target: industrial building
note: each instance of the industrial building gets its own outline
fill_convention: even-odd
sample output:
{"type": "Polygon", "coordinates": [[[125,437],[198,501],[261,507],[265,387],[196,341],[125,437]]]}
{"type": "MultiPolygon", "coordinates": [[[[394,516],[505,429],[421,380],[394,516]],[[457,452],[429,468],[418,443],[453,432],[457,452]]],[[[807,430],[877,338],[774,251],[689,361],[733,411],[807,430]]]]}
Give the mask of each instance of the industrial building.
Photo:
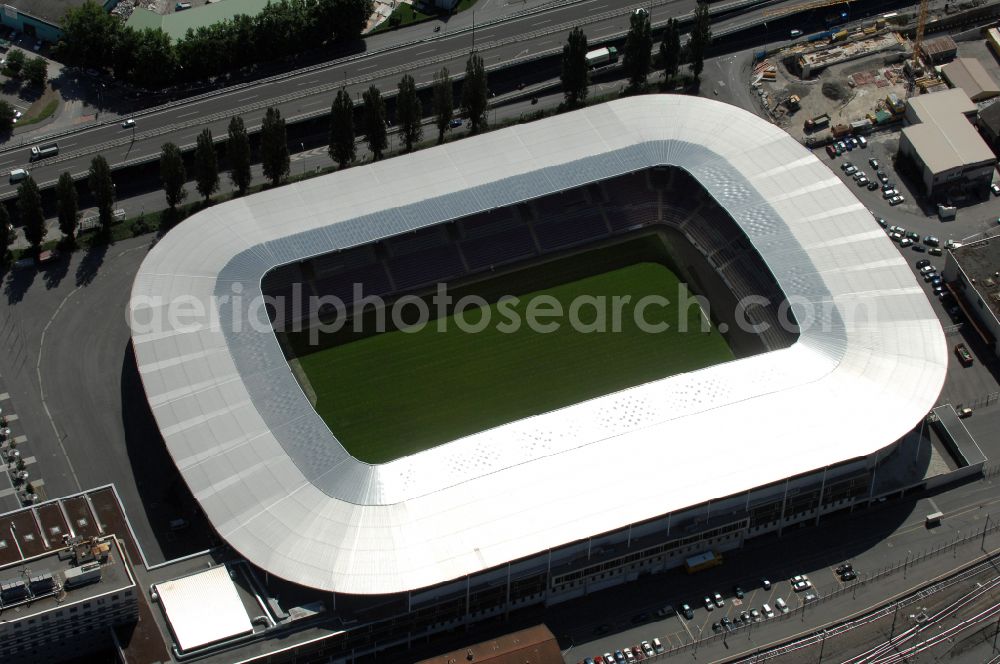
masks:
{"type": "Polygon", "coordinates": [[[978,59],[972,58],[958,58],[940,68],[941,73],[951,87],[963,90],[973,102],[980,102],[1000,95],[1000,87],[978,59]]]}
{"type": "Polygon", "coordinates": [[[899,156],[910,162],[928,198],[938,200],[967,195],[987,195],[997,157],[972,125],[977,115],[977,106],[962,89],[956,88],[913,97],[906,102],[905,119],[907,125],[902,130],[899,145],[899,156]]]}
{"type": "Polygon", "coordinates": [[[1000,104],[993,103],[980,110],[976,123],[982,136],[992,148],[995,154],[1000,153],[1000,104]]]}
{"type": "MultiPolygon", "coordinates": [[[[7,0],[4,6],[4,11],[0,12],[0,22],[11,29],[21,32],[28,36],[45,42],[54,43],[62,36],[61,22],[67,10],[83,5],[88,0],[7,0]]],[[[119,4],[119,0],[97,0],[107,12],[119,4]]]]}
{"type": "Polygon", "coordinates": [[[0,535],[0,541],[10,545],[4,552],[18,555],[0,568],[0,660],[8,664],[15,664],[78,658],[109,647],[111,628],[133,623],[138,619],[137,588],[120,544],[114,536],[58,538],[40,554],[30,555],[20,547],[17,520],[7,513],[3,520],[10,523],[9,531],[0,535]]]}
{"type": "Polygon", "coordinates": [[[995,233],[990,236],[953,248],[948,252],[943,276],[962,303],[964,308],[974,322],[977,332],[986,345],[990,346],[995,353],[1000,353],[1000,276],[1000,233],[995,233]]]}
{"type": "Polygon", "coordinates": [[[920,49],[924,57],[930,62],[935,65],[950,61],[957,55],[957,45],[953,38],[949,35],[945,35],[932,39],[925,40],[921,45],[920,49]]]}

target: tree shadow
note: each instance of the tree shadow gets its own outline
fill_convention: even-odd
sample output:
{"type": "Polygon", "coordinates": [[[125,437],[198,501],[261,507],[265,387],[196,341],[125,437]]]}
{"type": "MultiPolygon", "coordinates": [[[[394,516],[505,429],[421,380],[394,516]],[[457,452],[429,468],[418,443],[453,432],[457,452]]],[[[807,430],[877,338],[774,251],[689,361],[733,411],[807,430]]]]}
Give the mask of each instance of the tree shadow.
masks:
{"type": "Polygon", "coordinates": [[[12,268],[9,273],[4,291],[7,296],[9,304],[15,304],[21,301],[35,279],[36,270],[32,268],[27,268],[18,270],[12,268]]]}
{"type": "Polygon", "coordinates": [[[94,241],[86,251],[77,268],[75,277],[77,286],[82,286],[89,285],[96,276],[103,262],[109,246],[108,242],[102,242],[95,238],[94,241]]]}
{"type": "Polygon", "coordinates": [[[70,261],[67,254],[61,254],[56,260],[48,264],[41,270],[46,289],[50,290],[59,286],[59,285],[68,273],[70,261]]]}

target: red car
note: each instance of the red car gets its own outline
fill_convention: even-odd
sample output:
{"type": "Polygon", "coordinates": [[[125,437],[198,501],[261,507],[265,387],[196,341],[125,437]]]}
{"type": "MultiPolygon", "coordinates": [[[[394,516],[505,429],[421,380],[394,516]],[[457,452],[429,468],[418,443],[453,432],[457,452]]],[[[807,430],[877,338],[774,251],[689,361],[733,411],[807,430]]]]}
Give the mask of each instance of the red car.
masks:
{"type": "Polygon", "coordinates": [[[641,661],[645,659],[646,657],[642,649],[639,645],[632,646],[632,650],[635,656],[636,660],[641,661]]]}
{"type": "Polygon", "coordinates": [[[970,367],[973,363],[973,357],[971,353],[964,343],[960,343],[955,346],[955,352],[960,362],[965,367],[970,367]]]}
{"type": "Polygon", "coordinates": [[[832,145],[827,145],[826,147],[826,151],[829,156],[831,159],[835,159],[837,156],[837,152],[834,146],[832,145]]]}

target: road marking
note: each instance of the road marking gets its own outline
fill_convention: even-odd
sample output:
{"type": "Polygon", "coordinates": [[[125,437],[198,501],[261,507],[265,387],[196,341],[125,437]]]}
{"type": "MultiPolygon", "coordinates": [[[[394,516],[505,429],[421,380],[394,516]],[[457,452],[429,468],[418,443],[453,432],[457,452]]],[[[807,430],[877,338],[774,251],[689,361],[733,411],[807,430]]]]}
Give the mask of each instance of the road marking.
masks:
{"type": "Polygon", "coordinates": [[[177,116],[177,119],[188,117],[200,114],[203,112],[201,111],[191,111],[193,112],[182,114],[177,116]]]}
{"type": "Polygon", "coordinates": [[[372,69],[373,69],[379,66],[378,64],[375,64],[364,67],[360,67],[357,71],[366,71],[372,69]]]}
{"type": "Polygon", "coordinates": [[[547,19],[545,20],[536,22],[535,25],[539,26],[544,25],[548,23],[551,23],[553,19],[547,19]]]}
{"type": "Polygon", "coordinates": [[[415,56],[418,56],[433,53],[437,51],[437,49],[428,49],[426,50],[414,53],[415,56]]]}
{"type": "Polygon", "coordinates": [[[297,82],[297,86],[312,85],[318,83],[318,79],[308,79],[310,80],[305,80],[298,83],[297,82]]]}
{"type": "Polygon", "coordinates": [[[64,149],[72,147],[76,145],[78,143],[68,143],[70,144],[65,144],[60,147],[63,149],[64,149]]]}
{"type": "Polygon", "coordinates": [[[238,102],[241,102],[253,100],[258,98],[260,96],[258,95],[253,95],[246,97],[235,100],[238,102]]]}

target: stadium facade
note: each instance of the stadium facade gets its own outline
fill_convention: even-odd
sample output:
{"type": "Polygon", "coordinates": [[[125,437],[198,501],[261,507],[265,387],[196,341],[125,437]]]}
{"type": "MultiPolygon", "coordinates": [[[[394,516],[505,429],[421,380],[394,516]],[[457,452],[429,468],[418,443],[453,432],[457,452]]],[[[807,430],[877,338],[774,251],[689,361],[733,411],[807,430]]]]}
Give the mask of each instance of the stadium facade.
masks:
{"type": "MultiPolygon", "coordinates": [[[[376,597],[369,617],[407,615],[365,633],[368,642],[437,629],[542,603],[557,602],[679,564],[693,552],[736,548],[749,538],[869,502],[877,496],[881,470],[893,461],[897,444],[923,420],[941,392],[948,354],[941,326],[908,266],[862,204],[829,169],[783,131],[744,111],[714,101],[680,96],[647,96],[613,102],[280,188],[206,209],[167,234],[147,256],[134,283],[131,319],[134,354],[152,411],[174,462],[219,535],[257,567],[294,583],[333,593],[338,605],[376,597]],[[293,375],[259,300],[263,276],[273,269],[659,166],[679,169],[695,179],[743,233],[732,241],[757,253],[794,309],[799,326],[794,342],[771,351],[657,381],[485,431],[381,465],[364,464],[349,456],[314,410],[293,375]],[[210,313],[208,324],[167,314],[178,303],[210,313]]],[[[720,272],[733,260],[731,252],[705,252],[720,272]]],[[[696,227],[675,226],[699,247],[696,227]]],[[[666,223],[661,196],[659,212],[646,223],[666,223]]]]}

